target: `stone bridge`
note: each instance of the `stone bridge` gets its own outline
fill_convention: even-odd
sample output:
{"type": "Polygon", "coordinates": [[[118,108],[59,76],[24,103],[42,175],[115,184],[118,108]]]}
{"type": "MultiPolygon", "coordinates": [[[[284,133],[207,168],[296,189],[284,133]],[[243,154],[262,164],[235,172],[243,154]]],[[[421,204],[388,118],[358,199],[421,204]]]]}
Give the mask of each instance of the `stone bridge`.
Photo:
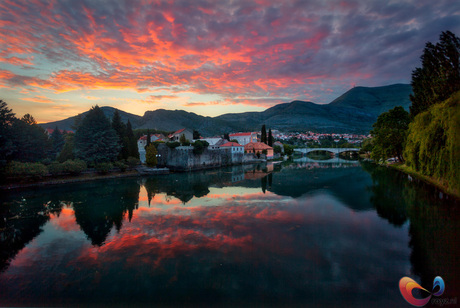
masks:
{"type": "Polygon", "coordinates": [[[294,149],[294,151],[301,153],[304,155],[311,152],[318,151],[325,151],[333,153],[337,156],[338,156],[338,154],[345,152],[358,152],[361,150],[358,148],[297,148],[299,149],[294,149]]]}

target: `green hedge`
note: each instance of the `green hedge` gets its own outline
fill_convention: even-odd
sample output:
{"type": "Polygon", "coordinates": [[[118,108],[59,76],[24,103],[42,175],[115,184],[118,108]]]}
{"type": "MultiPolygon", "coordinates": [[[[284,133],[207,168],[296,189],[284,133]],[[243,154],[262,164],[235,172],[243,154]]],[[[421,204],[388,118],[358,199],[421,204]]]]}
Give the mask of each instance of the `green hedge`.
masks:
{"type": "Polygon", "coordinates": [[[451,189],[460,191],[460,177],[458,173],[460,169],[460,92],[458,92],[442,103],[434,105],[426,111],[417,115],[413,120],[409,127],[409,131],[404,152],[404,157],[406,161],[406,165],[412,169],[422,174],[439,180],[451,189]]]}
{"type": "Polygon", "coordinates": [[[7,169],[7,175],[13,177],[26,177],[24,176],[40,177],[44,176],[48,173],[48,169],[44,164],[40,163],[28,163],[16,162],[12,162],[8,164],[7,169]]]}

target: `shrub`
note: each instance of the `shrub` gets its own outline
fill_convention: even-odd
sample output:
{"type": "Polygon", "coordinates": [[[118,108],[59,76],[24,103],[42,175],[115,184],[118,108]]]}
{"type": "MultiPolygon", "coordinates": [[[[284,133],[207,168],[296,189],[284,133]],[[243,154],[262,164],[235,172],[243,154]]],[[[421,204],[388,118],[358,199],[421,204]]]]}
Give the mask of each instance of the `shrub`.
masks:
{"type": "Polygon", "coordinates": [[[52,162],[48,167],[49,173],[51,173],[53,175],[57,175],[63,173],[63,167],[61,163],[57,162],[52,162]]]}
{"type": "Polygon", "coordinates": [[[48,170],[46,166],[41,163],[27,163],[15,162],[11,162],[8,166],[7,170],[7,174],[10,176],[14,177],[29,176],[37,178],[39,178],[47,174],[48,174],[48,170]]]}
{"type": "Polygon", "coordinates": [[[133,167],[137,166],[140,162],[141,161],[137,158],[133,157],[128,157],[126,161],[127,165],[132,168],[133,167]]]}
{"type": "Polygon", "coordinates": [[[150,167],[155,167],[157,164],[157,153],[158,153],[154,145],[152,144],[150,144],[150,145],[146,147],[146,165],[150,167]]]}
{"type": "Polygon", "coordinates": [[[129,165],[127,165],[121,161],[118,161],[114,163],[114,166],[120,169],[121,172],[125,172],[128,166],[129,165]]]}
{"type": "Polygon", "coordinates": [[[180,146],[180,143],[176,141],[174,142],[167,142],[166,144],[170,149],[174,149],[179,146],[180,146]]]}
{"type": "Polygon", "coordinates": [[[194,150],[193,148],[193,152],[195,155],[199,155],[203,153],[205,149],[209,146],[209,143],[206,141],[200,140],[196,140],[193,144],[194,150]]]}
{"type": "Polygon", "coordinates": [[[103,162],[96,165],[95,168],[99,174],[105,174],[109,172],[113,167],[112,163],[107,162],[103,162]]]}
{"type": "Polygon", "coordinates": [[[73,175],[79,174],[87,169],[87,166],[85,162],[81,160],[77,159],[73,160],[68,160],[63,163],[62,162],[62,166],[63,172],[72,174],[73,175]]]}

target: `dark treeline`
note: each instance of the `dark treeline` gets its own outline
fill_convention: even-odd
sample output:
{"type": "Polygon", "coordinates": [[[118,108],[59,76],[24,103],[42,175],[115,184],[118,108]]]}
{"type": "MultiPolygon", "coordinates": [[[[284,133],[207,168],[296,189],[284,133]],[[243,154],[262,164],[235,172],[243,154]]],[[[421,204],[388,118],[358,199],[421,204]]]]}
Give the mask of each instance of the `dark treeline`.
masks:
{"type": "Polygon", "coordinates": [[[412,83],[413,95],[410,96],[411,104],[409,113],[399,106],[380,115],[371,132],[373,138],[369,146],[372,150],[372,157],[379,162],[383,162],[392,157],[396,157],[400,162],[404,162],[409,171],[414,171],[430,178],[455,193],[460,192],[460,178],[458,174],[460,167],[460,140],[457,136],[460,132],[460,38],[449,31],[441,33],[439,41],[436,45],[428,42],[421,57],[422,67],[415,69],[412,73],[412,83]]]}
{"type": "Polygon", "coordinates": [[[127,167],[137,165],[139,156],[137,145],[137,139],[134,133],[130,122],[123,123],[117,110],[111,120],[106,117],[98,106],[93,107],[84,118],[78,118],[75,124],[75,133],[62,131],[56,127],[50,135],[41,127],[29,113],[18,119],[5,101],[0,100],[0,172],[9,176],[18,177],[30,175],[35,176],[41,176],[47,174],[78,173],[89,167],[94,167],[99,171],[108,171],[114,166],[124,171],[127,167]]]}

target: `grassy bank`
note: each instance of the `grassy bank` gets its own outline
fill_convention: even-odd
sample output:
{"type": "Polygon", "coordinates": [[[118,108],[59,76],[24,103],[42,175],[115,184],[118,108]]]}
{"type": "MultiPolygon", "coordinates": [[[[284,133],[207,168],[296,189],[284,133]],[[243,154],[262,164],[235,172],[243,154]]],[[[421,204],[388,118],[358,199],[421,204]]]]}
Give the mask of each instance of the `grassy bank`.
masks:
{"type": "Polygon", "coordinates": [[[454,197],[460,199],[460,191],[450,188],[445,181],[426,176],[416,171],[404,164],[398,163],[394,164],[387,165],[392,168],[393,168],[410,175],[415,178],[419,179],[436,187],[441,190],[445,193],[454,197]]]}

